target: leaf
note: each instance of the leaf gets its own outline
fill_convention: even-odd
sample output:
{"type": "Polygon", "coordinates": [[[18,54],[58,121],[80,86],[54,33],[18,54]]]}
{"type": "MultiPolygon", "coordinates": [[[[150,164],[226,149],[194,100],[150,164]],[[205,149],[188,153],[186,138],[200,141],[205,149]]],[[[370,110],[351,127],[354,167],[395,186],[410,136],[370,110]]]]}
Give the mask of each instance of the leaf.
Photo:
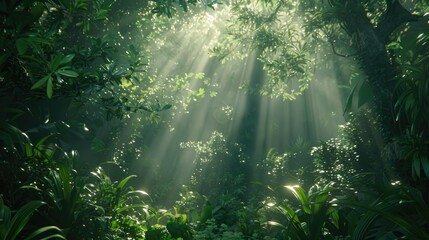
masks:
{"type": "Polygon", "coordinates": [[[127,204],[129,205],[125,205],[125,206],[118,209],[116,209],[116,213],[121,213],[128,210],[132,209],[136,209],[140,208],[143,209],[147,209],[149,208],[148,205],[144,204],[127,204]]]}
{"type": "Polygon", "coordinates": [[[416,174],[419,179],[420,177],[421,166],[420,159],[418,157],[414,157],[416,158],[413,158],[412,167],[412,171],[416,174]]]}
{"type": "MultiPolygon", "coordinates": [[[[415,237],[414,239],[429,239],[429,235],[423,230],[418,227],[418,225],[413,224],[409,221],[401,217],[394,215],[387,211],[392,205],[386,202],[383,204],[382,202],[382,207],[378,206],[372,206],[354,201],[344,200],[340,200],[340,204],[347,206],[357,207],[371,212],[376,215],[374,216],[380,215],[392,222],[396,224],[404,230],[415,237]]],[[[359,234],[360,237],[352,237],[352,239],[363,239],[364,235],[359,234]]]]}
{"type": "Polygon", "coordinates": [[[32,90],[42,87],[50,77],[52,76],[48,75],[42,78],[42,79],[38,81],[34,84],[33,85],[31,88],[31,90],[32,90]]]}
{"type": "Polygon", "coordinates": [[[426,157],[421,157],[421,164],[423,168],[423,170],[427,178],[429,178],[429,159],[426,157]]]}
{"type": "MultiPolygon", "coordinates": [[[[0,56],[0,66],[1,66],[4,64],[11,55],[11,53],[9,52],[6,53],[0,56]]],[[[1,67],[0,68],[1,70],[1,67]]]]}
{"type": "Polygon", "coordinates": [[[44,202],[40,201],[31,201],[19,209],[15,214],[12,219],[5,235],[5,239],[16,239],[19,233],[23,230],[32,214],[36,209],[45,204],[44,202]]]}
{"type": "Polygon", "coordinates": [[[168,104],[164,105],[162,109],[161,110],[161,111],[170,109],[172,106],[171,104],[168,104]]]}
{"type": "Polygon", "coordinates": [[[32,157],[33,155],[33,149],[31,145],[31,144],[26,143],[25,146],[25,153],[27,154],[24,154],[28,157],[32,157]]]}
{"type": "Polygon", "coordinates": [[[52,133],[44,137],[40,140],[39,140],[35,146],[35,148],[40,150],[41,148],[42,150],[43,146],[47,139],[48,139],[53,136],[57,135],[56,133],[52,133]]]}
{"type": "Polygon", "coordinates": [[[39,19],[43,13],[44,9],[44,5],[40,2],[38,2],[30,9],[30,13],[35,19],[39,19]]]}
{"type": "Polygon", "coordinates": [[[70,54],[66,56],[62,59],[61,58],[60,65],[63,65],[70,62],[75,56],[75,54],[70,54]]]}
{"type": "Polygon", "coordinates": [[[301,187],[297,186],[285,186],[286,188],[290,190],[297,199],[298,200],[299,200],[305,213],[310,214],[311,210],[309,206],[309,202],[307,197],[304,191],[301,187]]]}
{"type": "Polygon", "coordinates": [[[179,3],[182,7],[185,12],[189,11],[188,10],[188,9],[187,5],[186,0],[179,0],[179,3]]]}
{"type": "Polygon", "coordinates": [[[136,177],[136,175],[131,175],[125,178],[118,184],[116,188],[119,189],[123,189],[123,188],[128,181],[132,178],[136,177]]]}
{"type": "Polygon", "coordinates": [[[80,75],[76,72],[71,70],[66,70],[62,68],[58,70],[57,73],[64,76],[71,77],[77,77],[80,75]]]}
{"type": "Polygon", "coordinates": [[[128,194],[132,194],[137,193],[141,195],[144,195],[150,197],[150,196],[147,192],[140,190],[134,190],[136,191],[132,191],[128,192],[128,194]]]}
{"type": "Polygon", "coordinates": [[[363,81],[362,84],[359,89],[358,98],[358,107],[360,107],[364,104],[368,102],[373,96],[373,93],[371,88],[368,82],[367,81],[363,81]]]}
{"type": "Polygon", "coordinates": [[[50,77],[49,79],[48,77],[46,92],[47,90],[47,95],[49,99],[51,99],[53,94],[53,88],[52,77],[50,77]]]}
{"type": "Polygon", "coordinates": [[[283,228],[287,228],[286,227],[279,223],[274,221],[267,221],[267,224],[273,226],[279,226],[283,228]]]}
{"type": "Polygon", "coordinates": [[[18,51],[18,54],[21,55],[25,54],[27,50],[29,45],[27,39],[23,38],[18,38],[20,39],[17,39],[16,43],[16,47],[18,51]]]}
{"type": "Polygon", "coordinates": [[[343,114],[344,115],[348,112],[349,112],[352,106],[353,98],[354,93],[356,88],[358,84],[356,84],[351,90],[347,98],[346,105],[344,109],[343,114]]]}
{"type": "Polygon", "coordinates": [[[60,65],[63,58],[62,59],[62,55],[58,54],[56,55],[54,55],[51,59],[51,60],[48,65],[49,69],[53,72],[57,70],[60,65]]]}
{"type": "Polygon", "coordinates": [[[66,239],[62,234],[62,230],[55,226],[48,226],[40,228],[33,232],[29,235],[23,240],[40,239],[66,239]],[[39,234],[40,235],[44,235],[48,232],[55,232],[43,238],[40,238],[39,234]]]}

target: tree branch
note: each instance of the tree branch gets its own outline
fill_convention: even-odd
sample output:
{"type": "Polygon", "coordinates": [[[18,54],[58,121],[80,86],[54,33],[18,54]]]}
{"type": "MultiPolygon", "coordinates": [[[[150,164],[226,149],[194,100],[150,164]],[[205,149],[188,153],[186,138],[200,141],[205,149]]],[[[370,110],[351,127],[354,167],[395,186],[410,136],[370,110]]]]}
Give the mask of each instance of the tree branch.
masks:
{"type": "Polygon", "coordinates": [[[382,42],[387,43],[392,32],[394,32],[401,24],[409,22],[416,21],[421,17],[412,14],[403,7],[398,0],[392,0],[388,5],[387,10],[382,19],[379,23],[375,30],[377,35],[382,42]]]}
{"type": "Polygon", "coordinates": [[[337,52],[333,41],[329,41],[330,44],[333,52],[335,55],[346,58],[354,56],[358,55],[357,54],[357,52],[356,52],[352,54],[342,54],[337,52]]]}

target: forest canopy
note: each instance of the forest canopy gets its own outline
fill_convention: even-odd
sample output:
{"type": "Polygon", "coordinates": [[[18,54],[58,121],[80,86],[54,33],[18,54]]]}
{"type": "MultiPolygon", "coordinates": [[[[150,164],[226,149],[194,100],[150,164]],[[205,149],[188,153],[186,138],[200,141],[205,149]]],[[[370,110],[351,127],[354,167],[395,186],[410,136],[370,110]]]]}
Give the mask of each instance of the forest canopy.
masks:
{"type": "Polygon", "coordinates": [[[429,0],[178,0],[125,1],[107,0],[3,0],[0,6],[0,239],[273,239],[429,239],[429,0]]]}

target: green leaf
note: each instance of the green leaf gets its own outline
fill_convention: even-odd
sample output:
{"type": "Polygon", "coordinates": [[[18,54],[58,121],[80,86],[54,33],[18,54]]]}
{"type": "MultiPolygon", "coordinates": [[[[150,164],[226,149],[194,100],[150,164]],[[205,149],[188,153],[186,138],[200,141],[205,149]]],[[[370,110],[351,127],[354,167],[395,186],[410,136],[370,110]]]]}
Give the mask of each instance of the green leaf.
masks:
{"type": "MultiPolygon", "coordinates": [[[[9,52],[6,53],[0,56],[0,66],[1,66],[4,64],[11,55],[11,53],[9,52]]],[[[1,67],[0,68],[1,70],[1,67]]]]}
{"type": "MultiPolygon", "coordinates": [[[[404,230],[414,236],[412,239],[429,239],[429,235],[425,231],[421,229],[414,223],[414,224],[400,216],[397,216],[387,211],[392,205],[386,202],[383,204],[382,202],[382,207],[378,206],[371,206],[367,204],[354,201],[344,200],[340,200],[340,204],[347,206],[357,207],[372,212],[375,216],[380,215],[392,222],[396,224],[404,230]]],[[[359,234],[359,237],[352,237],[352,239],[363,239],[365,235],[359,234]]]]}
{"type": "Polygon", "coordinates": [[[30,13],[35,19],[39,19],[43,13],[44,9],[44,5],[40,2],[38,2],[30,9],[30,13]]]}
{"type": "Polygon", "coordinates": [[[129,195],[134,194],[142,195],[150,197],[150,196],[147,192],[140,190],[136,190],[132,191],[129,191],[128,193],[129,195]]]}
{"type": "Polygon", "coordinates": [[[189,11],[188,10],[188,9],[187,5],[186,0],[179,0],[179,3],[182,7],[185,12],[189,11]]]}
{"type": "Polygon", "coordinates": [[[368,102],[373,96],[372,90],[368,82],[367,81],[363,81],[362,84],[359,89],[358,98],[358,107],[360,107],[364,104],[368,102]]]}
{"type": "Polygon", "coordinates": [[[161,110],[167,110],[171,108],[173,106],[170,104],[166,104],[166,106],[165,104],[161,110]]]}
{"type": "Polygon", "coordinates": [[[34,84],[33,85],[31,88],[31,90],[33,90],[41,87],[46,83],[49,78],[52,78],[50,77],[52,76],[48,75],[42,78],[42,79],[38,81],[34,84]]]}
{"type": "Polygon", "coordinates": [[[48,65],[49,69],[53,72],[55,72],[58,68],[60,65],[63,58],[62,59],[62,55],[56,54],[58,55],[53,56],[51,59],[50,63],[48,65]]]}
{"type": "Polygon", "coordinates": [[[29,235],[24,240],[38,239],[42,240],[43,239],[66,239],[62,234],[62,230],[55,226],[48,226],[40,228],[33,232],[29,235]],[[53,233],[49,235],[42,238],[40,238],[40,235],[46,235],[47,232],[53,232],[53,233]]]}
{"type": "Polygon", "coordinates": [[[16,239],[18,235],[23,229],[26,225],[28,223],[29,219],[34,211],[45,203],[41,201],[31,201],[19,209],[15,214],[12,219],[5,235],[5,239],[16,239]]]}
{"type": "Polygon", "coordinates": [[[429,180],[429,159],[426,157],[421,157],[421,164],[423,168],[424,174],[425,172],[426,178],[428,178],[429,180]]]}
{"type": "Polygon", "coordinates": [[[298,186],[284,186],[291,191],[296,198],[298,200],[299,200],[305,213],[310,214],[311,210],[309,206],[309,202],[307,196],[302,188],[298,186]]]}
{"type": "Polygon", "coordinates": [[[70,54],[66,56],[60,61],[60,65],[63,65],[72,61],[72,60],[75,56],[75,54],[70,54]]]}
{"type": "Polygon", "coordinates": [[[80,75],[76,72],[71,70],[66,70],[62,68],[63,69],[59,69],[57,72],[58,74],[69,77],[77,77],[80,75]]]}
{"type": "Polygon", "coordinates": [[[128,210],[133,209],[139,209],[137,208],[144,209],[148,209],[149,207],[148,205],[144,204],[127,204],[129,205],[125,205],[125,206],[115,210],[117,214],[118,213],[121,213],[128,210]]]}
{"type": "Polygon", "coordinates": [[[31,145],[31,144],[26,143],[25,146],[25,152],[27,157],[32,157],[33,155],[33,149],[31,145]]]}
{"type": "Polygon", "coordinates": [[[351,107],[352,107],[353,97],[355,91],[358,84],[356,84],[351,90],[347,98],[346,105],[343,112],[343,115],[350,111],[351,107]]]}
{"type": "Polygon", "coordinates": [[[128,181],[132,178],[136,177],[136,175],[131,175],[129,176],[124,179],[118,184],[116,188],[119,189],[123,189],[123,188],[128,181]]]}
{"type": "Polygon", "coordinates": [[[70,165],[68,162],[64,162],[60,164],[58,173],[59,179],[58,187],[60,191],[63,198],[66,199],[71,199],[72,192],[73,188],[72,183],[71,185],[72,179],[71,174],[72,170],[70,165]]]}
{"type": "Polygon", "coordinates": [[[47,90],[47,95],[49,99],[51,99],[53,94],[53,88],[52,77],[50,77],[49,79],[48,77],[46,92],[47,90]]]}
{"type": "Polygon", "coordinates": [[[421,165],[420,160],[419,158],[413,158],[412,167],[412,171],[416,174],[419,179],[420,177],[421,165]]]}
{"type": "Polygon", "coordinates": [[[28,43],[27,39],[23,38],[18,38],[20,39],[17,39],[16,43],[16,47],[18,51],[19,56],[20,55],[24,55],[28,49],[29,44],[28,43]]]}

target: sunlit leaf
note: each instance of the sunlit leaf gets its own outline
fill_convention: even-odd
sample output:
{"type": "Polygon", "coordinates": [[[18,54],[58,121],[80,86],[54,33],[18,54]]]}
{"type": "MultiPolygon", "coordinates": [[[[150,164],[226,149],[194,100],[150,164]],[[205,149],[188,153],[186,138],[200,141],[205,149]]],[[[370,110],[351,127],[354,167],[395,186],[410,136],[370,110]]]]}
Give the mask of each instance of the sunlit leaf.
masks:
{"type": "Polygon", "coordinates": [[[80,75],[76,72],[71,70],[62,69],[60,69],[56,72],[59,74],[64,75],[62,76],[73,77],[77,77],[80,75]]]}
{"type": "Polygon", "coordinates": [[[118,182],[117,189],[123,189],[123,188],[128,181],[132,178],[136,177],[136,175],[131,175],[125,178],[119,183],[118,182]]]}
{"type": "Polygon", "coordinates": [[[304,189],[298,186],[285,186],[286,188],[290,190],[293,194],[300,202],[304,211],[309,214],[311,210],[309,206],[309,201],[305,192],[304,189]]]}
{"type": "Polygon", "coordinates": [[[279,226],[284,228],[286,227],[281,224],[277,222],[273,221],[268,221],[267,224],[273,226],[279,226]]]}

